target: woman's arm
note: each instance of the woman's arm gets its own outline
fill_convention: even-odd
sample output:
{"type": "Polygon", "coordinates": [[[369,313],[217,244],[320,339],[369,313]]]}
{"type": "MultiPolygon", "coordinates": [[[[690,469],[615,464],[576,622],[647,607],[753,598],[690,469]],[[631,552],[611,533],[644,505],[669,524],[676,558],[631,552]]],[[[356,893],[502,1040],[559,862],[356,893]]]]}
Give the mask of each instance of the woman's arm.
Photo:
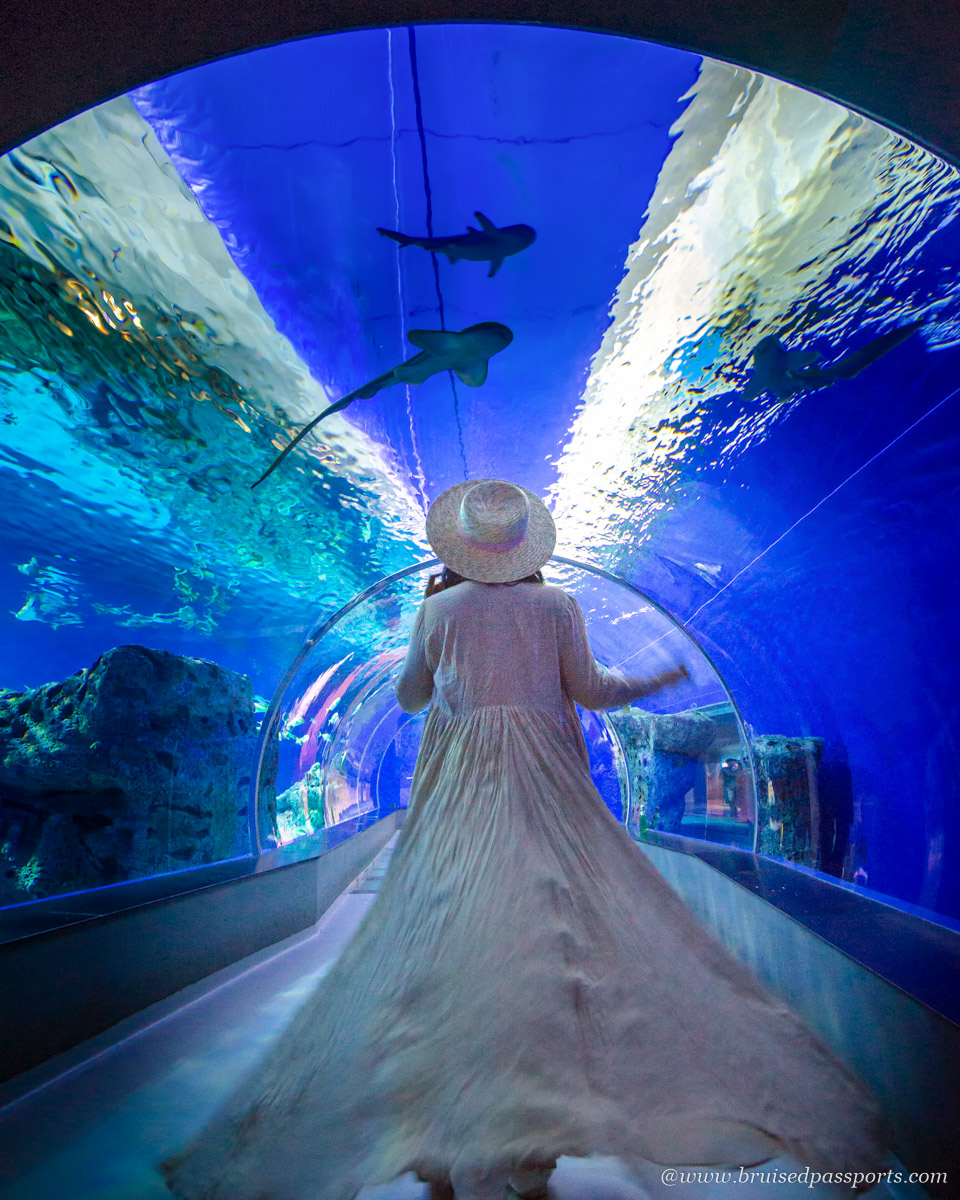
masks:
{"type": "Polygon", "coordinates": [[[667,687],[689,677],[686,667],[682,665],[649,678],[629,677],[603,670],[596,662],[589,644],[584,618],[577,602],[567,595],[568,604],[561,616],[560,639],[560,661],[563,686],[572,699],[585,708],[596,710],[617,708],[667,687]]]}
{"type": "Polygon", "coordinates": [[[429,704],[433,694],[433,676],[427,663],[424,633],[424,605],[421,605],[414,623],[405,659],[395,685],[396,698],[402,710],[408,713],[417,713],[429,704]]]}

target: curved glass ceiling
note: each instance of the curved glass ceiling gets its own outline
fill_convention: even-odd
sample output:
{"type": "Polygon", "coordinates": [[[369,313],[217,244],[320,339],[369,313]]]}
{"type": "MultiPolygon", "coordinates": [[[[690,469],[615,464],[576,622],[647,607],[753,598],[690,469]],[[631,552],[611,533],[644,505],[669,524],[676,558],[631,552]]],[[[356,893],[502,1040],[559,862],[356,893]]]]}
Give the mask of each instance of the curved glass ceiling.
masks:
{"type": "MultiPolygon", "coordinates": [[[[211,660],[253,679],[253,711],[261,711],[304,635],[304,613],[332,612],[372,582],[425,556],[423,509],[443,488],[466,477],[508,476],[547,496],[558,522],[558,553],[602,566],[642,588],[692,629],[729,682],[754,736],[807,739],[823,757],[804,799],[819,868],[932,909],[960,912],[956,673],[960,652],[944,571],[958,551],[955,384],[960,370],[958,172],[898,136],[832,102],[741,68],[625,38],[538,27],[457,24],[343,33],[272,47],[194,69],[82,113],[0,159],[0,496],[3,502],[3,678],[12,714],[29,688],[65,679],[125,643],[211,660]],[[455,261],[377,232],[449,239],[439,250],[463,247],[514,224],[536,231],[502,259],[455,261]],[[357,389],[373,393],[326,417],[255,491],[251,486],[306,421],[357,389]],[[489,321],[513,333],[495,349],[436,337],[489,321]],[[434,358],[390,374],[418,353],[434,358]]],[[[20,880],[51,813],[7,763],[4,851],[20,880]]],[[[791,805],[774,798],[760,844],[791,857],[782,833],[791,805]]]]}
{"type": "MultiPolygon", "coordinates": [[[[253,794],[261,841],[284,844],[334,824],[372,812],[386,813],[407,806],[425,712],[412,715],[400,711],[393,689],[428,576],[438,569],[437,559],[382,581],[338,615],[324,614],[288,668],[265,716],[253,794]]],[[[636,834],[656,829],[754,849],[757,841],[753,753],[744,735],[741,718],[715,668],[696,643],[641,593],[597,570],[553,557],[544,569],[545,580],[575,596],[587,618],[588,635],[599,662],[605,666],[631,659],[636,673],[649,677],[683,662],[689,673],[689,681],[613,713],[579,711],[595,784],[609,809],[636,834]]]]}

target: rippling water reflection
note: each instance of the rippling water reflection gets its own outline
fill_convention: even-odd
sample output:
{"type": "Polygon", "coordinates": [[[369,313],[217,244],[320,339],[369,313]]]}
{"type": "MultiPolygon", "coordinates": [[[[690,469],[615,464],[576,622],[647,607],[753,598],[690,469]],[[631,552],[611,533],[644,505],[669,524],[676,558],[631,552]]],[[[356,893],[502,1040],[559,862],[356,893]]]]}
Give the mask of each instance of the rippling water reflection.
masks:
{"type": "Polygon", "coordinates": [[[73,119],[0,160],[0,449],[7,482],[17,493],[20,570],[29,580],[18,618],[61,625],[106,615],[122,628],[172,625],[212,636],[231,610],[230,624],[253,624],[291,616],[291,601],[306,600],[312,610],[406,559],[420,541],[421,509],[389,455],[340,417],[328,420],[308,474],[282,480],[267,504],[253,503],[248,489],[266,454],[329,398],[281,335],[131,102],[123,97],[73,119]],[[127,593],[139,583],[166,598],[161,610],[122,596],[104,596],[90,562],[102,537],[106,571],[111,572],[119,544],[131,550],[121,567],[127,593]],[[80,530],[84,543],[70,559],[63,552],[80,530]]]}
{"type": "MultiPolygon", "coordinates": [[[[686,501],[680,482],[703,469],[722,468],[760,442],[803,398],[781,400],[769,393],[747,403],[740,390],[748,376],[753,345],[773,331],[790,347],[845,351],[890,328],[955,307],[959,291],[955,276],[923,269],[922,248],[958,211],[960,180],[957,170],[869,121],[815,95],[727,64],[704,61],[688,107],[674,129],[678,137],[668,156],[611,308],[611,323],[592,362],[583,400],[557,464],[555,511],[566,548],[573,553],[599,552],[609,566],[622,564],[624,546],[644,545],[660,514],[686,501]]],[[[695,546],[682,563],[713,585],[743,562],[699,562],[695,546]]],[[[932,345],[957,337],[954,325],[932,321],[925,335],[932,345]]],[[[723,542],[737,555],[735,539],[710,537],[723,542]]]]}
{"type": "MultiPolygon", "coordinates": [[[[15,616],[60,627],[101,615],[123,629],[169,625],[209,637],[226,624],[289,621],[298,600],[316,610],[422,549],[421,503],[393,448],[364,433],[346,416],[327,419],[304,470],[282,472],[266,503],[253,502],[246,485],[297,425],[329,401],[236,266],[223,240],[130,100],[120,97],[40,137],[0,161],[0,357],[0,454],[19,501],[17,566],[26,586],[15,616]],[[128,545],[123,595],[106,595],[91,574],[91,545],[75,556],[64,552],[82,523],[109,546],[128,545]],[[137,583],[165,596],[160,608],[137,599],[137,583]],[[59,545],[52,553],[50,504],[56,495],[59,545]]],[[[955,281],[923,269],[923,247],[955,213],[960,194],[956,170],[838,105],[742,69],[704,61],[625,264],[625,273],[560,453],[551,490],[564,550],[622,566],[625,547],[647,546],[715,587],[758,548],[731,529],[722,538],[726,558],[656,537],[658,516],[693,503],[688,485],[699,470],[721,468],[764,439],[803,398],[742,400],[752,346],[772,330],[790,346],[845,349],[919,315],[930,319],[925,335],[932,344],[956,341],[955,281]]],[[[482,392],[470,401],[482,413],[482,392]]]]}

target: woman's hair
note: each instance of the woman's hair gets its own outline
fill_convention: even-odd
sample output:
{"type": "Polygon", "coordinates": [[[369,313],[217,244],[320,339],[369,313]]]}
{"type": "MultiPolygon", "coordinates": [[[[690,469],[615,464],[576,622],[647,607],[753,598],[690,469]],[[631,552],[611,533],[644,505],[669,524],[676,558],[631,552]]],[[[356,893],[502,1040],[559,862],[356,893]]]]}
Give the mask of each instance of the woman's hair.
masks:
{"type": "MultiPolygon", "coordinates": [[[[466,581],[466,577],[460,575],[445,565],[441,574],[429,576],[426,588],[425,598],[453,587],[466,581]]],[[[538,571],[521,579],[510,581],[510,583],[544,583],[542,570],[538,571]]]]}

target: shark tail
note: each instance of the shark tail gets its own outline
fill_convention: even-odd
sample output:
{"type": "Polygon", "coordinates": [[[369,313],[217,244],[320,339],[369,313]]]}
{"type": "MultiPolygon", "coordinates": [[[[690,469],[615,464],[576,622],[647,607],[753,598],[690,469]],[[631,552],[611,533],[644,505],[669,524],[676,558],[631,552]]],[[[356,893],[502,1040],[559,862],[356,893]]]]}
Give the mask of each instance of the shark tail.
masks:
{"type": "Polygon", "coordinates": [[[416,239],[397,231],[393,231],[378,227],[377,232],[386,237],[398,243],[403,248],[415,243],[416,239]]]}
{"type": "Polygon", "coordinates": [[[395,374],[395,370],[393,369],[376,377],[360,388],[355,390],[351,398],[364,399],[370,399],[375,395],[384,387],[396,381],[395,374]]]}
{"type": "Polygon", "coordinates": [[[871,341],[859,349],[843,357],[830,367],[826,369],[834,379],[850,380],[866,368],[897,347],[922,326],[923,321],[914,321],[890,331],[871,341]]]}
{"type": "Polygon", "coordinates": [[[295,436],[275,459],[269,467],[251,486],[251,491],[267,479],[286,457],[309,432],[322,420],[328,415],[345,407],[357,397],[357,392],[350,393],[339,401],[329,406],[310,422],[295,436]]]}

